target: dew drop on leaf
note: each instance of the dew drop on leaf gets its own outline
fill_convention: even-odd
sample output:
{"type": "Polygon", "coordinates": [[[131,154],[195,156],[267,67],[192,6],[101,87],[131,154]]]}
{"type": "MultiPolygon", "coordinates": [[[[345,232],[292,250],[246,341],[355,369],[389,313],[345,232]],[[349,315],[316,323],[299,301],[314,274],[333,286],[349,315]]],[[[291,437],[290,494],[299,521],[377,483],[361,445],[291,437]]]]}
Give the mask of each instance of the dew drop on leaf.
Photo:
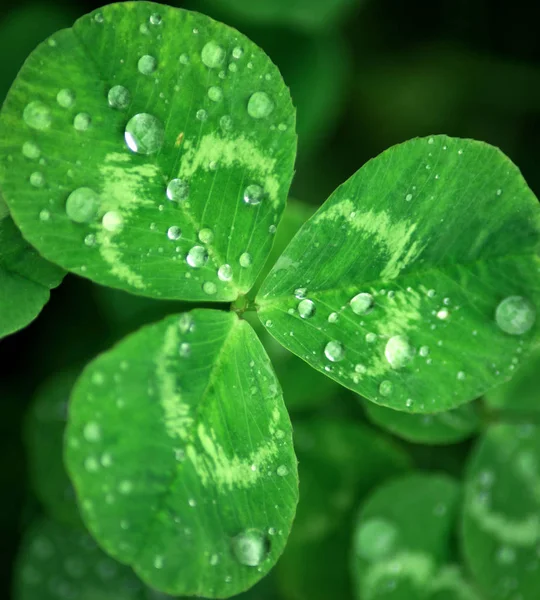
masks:
{"type": "Polygon", "coordinates": [[[37,187],[43,187],[45,184],[45,179],[44,175],[40,172],[33,172],[30,176],[29,180],[32,186],[37,187]]]}
{"type": "Polygon", "coordinates": [[[415,352],[414,348],[410,344],[407,338],[401,335],[397,335],[390,338],[387,343],[385,349],[385,356],[391,367],[395,369],[402,368],[410,362],[414,356],[415,352]]]}
{"type": "Polygon", "coordinates": [[[391,382],[387,380],[386,380],[382,382],[381,383],[379,387],[379,394],[384,397],[388,397],[392,392],[393,387],[391,382]]]}
{"type": "Polygon", "coordinates": [[[217,287],[215,283],[209,281],[205,282],[204,282],[202,287],[204,292],[208,295],[215,295],[217,291],[217,287]]]}
{"type": "Polygon", "coordinates": [[[234,59],[239,59],[243,56],[244,52],[242,48],[240,47],[235,47],[232,52],[232,55],[234,59]]]}
{"type": "Polygon", "coordinates": [[[262,187],[256,184],[252,184],[247,187],[244,192],[243,198],[245,203],[249,205],[256,205],[260,204],[263,199],[264,195],[264,191],[262,187]]]}
{"type": "Polygon", "coordinates": [[[225,58],[225,50],[214,41],[209,41],[203,48],[201,54],[201,59],[204,64],[209,68],[217,68],[224,62],[225,58]]]}
{"type": "Polygon", "coordinates": [[[216,86],[211,86],[208,90],[208,98],[214,102],[218,102],[222,99],[223,95],[222,89],[220,87],[216,86]]]}
{"type": "Polygon", "coordinates": [[[332,340],[325,345],[324,353],[328,360],[334,362],[338,362],[342,360],[345,355],[345,349],[342,343],[336,340],[332,340]]]}
{"type": "Polygon", "coordinates": [[[350,305],[352,310],[355,314],[360,315],[368,314],[373,309],[374,305],[374,300],[372,295],[368,293],[359,293],[350,300],[350,305]]]}
{"type": "Polygon", "coordinates": [[[108,101],[109,105],[113,108],[119,109],[123,109],[128,107],[131,101],[131,95],[128,89],[120,85],[116,85],[111,88],[108,93],[108,101]]]}
{"type": "Polygon", "coordinates": [[[377,518],[373,518],[364,522],[357,530],[355,538],[355,552],[364,559],[370,561],[377,561],[382,559],[392,553],[395,549],[398,533],[394,525],[386,520],[377,518]]]}
{"type": "Polygon", "coordinates": [[[254,567],[260,565],[267,555],[269,551],[269,542],[265,535],[260,531],[256,529],[249,529],[235,536],[232,541],[232,546],[233,554],[240,564],[254,567]]]}
{"type": "Polygon", "coordinates": [[[102,217],[102,224],[104,228],[108,231],[113,232],[117,232],[121,230],[123,226],[123,217],[119,212],[115,211],[109,211],[102,217]]]}
{"type": "Polygon", "coordinates": [[[208,117],[208,115],[207,111],[203,109],[199,109],[196,114],[196,118],[201,121],[205,121],[208,117]]]}
{"type": "Polygon", "coordinates": [[[73,123],[73,127],[78,131],[86,131],[90,127],[91,123],[91,118],[89,114],[85,113],[80,113],[75,116],[73,123]]]}
{"type": "Polygon", "coordinates": [[[25,142],[22,147],[22,152],[25,157],[31,159],[36,159],[40,157],[41,151],[37,145],[33,142],[25,142]]]}
{"type": "Polygon", "coordinates": [[[156,152],[162,147],[164,140],[164,127],[161,121],[151,114],[145,113],[139,113],[130,119],[127,124],[125,130],[125,141],[130,150],[137,153],[148,155],[156,152]]]}
{"type": "Polygon", "coordinates": [[[231,280],[233,275],[232,268],[229,264],[224,264],[219,267],[218,272],[218,278],[222,281],[229,281],[231,280]]]}
{"type": "Polygon", "coordinates": [[[39,101],[31,101],[25,108],[23,112],[23,119],[28,126],[37,130],[45,130],[50,127],[52,120],[51,113],[48,107],[43,103],[39,101]]]}
{"type": "Polygon", "coordinates": [[[274,108],[274,104],[273,102],[266,92],[256,92],[249,98],[247,109],[249,115],[253,118],[260,119],[268,117],[272,112],[274,108]]]}
{"type": "Polygon", "coordinates": [[[172,226],[168,228],[167,233],[167,237],[171,240],[178,240],[181,236],[181,229],[177,226],[172,226]]]}
{"type": "Polygon", "coordinates": [[[203,246],[193,246],[189,251],[186,257],[186,261],[188,265],[194,268],[198,268],[202,267],[206,263],[208,258],[208,254],[206,250],[203,246]]]}
{"type": "Polygon", "coordinates": [[[213,242],[214,238],[214,234],[212,230],[208,228],[205,228],[201,229],[198,235],[199,240],[203,243],[207,244],[211,244],[213,242]]]}
{"type": "Polygon", "coordinates": [[[252,258],[250,254],[246,252],[242,254],[241,255],[239,259],[239,263],[242,268],[247,268],[251,266],[252,262],[252,258]]]}
{"type": "Polygon", "coordinates": [[[191,354],[191,347],[189,343],[180,343],[179,352],[179,356],[183,358],[188,358],[191,354]]]}
{"type": "Polygon", "coordinates": [[[495,315],[496,322],[499,328],[506,333],[513,335],[521,335],[529,331],[534,324],[536,319],[536,310],[533,304],[526,298],[519,296],[511,296],[504,299],[497,307],[495,315]]]}
{"type": "Polygon", "coordinates": [[[161,15],[157,13],[153,13],[150,17],[149,20],[152,25],[159,25],[162,23],[162,19],[161,15]]]}
{"type": "Polygon", "coordinates": [[[166,195],[169,200],[175,202],[181,202],[187,199],[189,195],[189,184],[184,180],[177,178],[170,181],[167,187],[166,195]]]}
{"type": "Polygon", "coordinates": [[[156,58],[150,55],[144,55],[139,58],[138,64],[138,69],[141,74],[146,75],[150,75],[155,72],[157,66],[157,62],[156,58]]]}
{"type": "Polygon", "coordinates": [[[72,90],[68,89],[61,89],[56,96],[57,102],[60,106],[64,108],[68,108],[72,107],[75,103],[76,95],[72,90]]]}
{"type": "Polygon", "coordinates": [[[300,317],[305,319],[311,317],[315,314],[316,310],[316,306],[315,306],[314,302],[308,299],[303,299],[298,305],[297,309],[300,317]]]}
{"type": "Polygon", "coordinates": [[[195,323],[192,315],[188,313],[185,313],[180,316],[179,320],[178,325],[180,332],[184,334],[192,332],[195,330],[195,323]]]}
{"type": "Polygon", "coordinates": [[[277,469],[277,474],[278,476],[283,477],[287,475],[289,471],[287,467],[284,465],[280,465],[277,469]]]}
{"type": "Polygon", "coordinates": [[[91,221],[96,217],[99,203],[99,197],[95,191],[88,187],[82,187],[75,190],[68,196],[65,209],[68,218],[77,223],[86,223],[91,221]]]}

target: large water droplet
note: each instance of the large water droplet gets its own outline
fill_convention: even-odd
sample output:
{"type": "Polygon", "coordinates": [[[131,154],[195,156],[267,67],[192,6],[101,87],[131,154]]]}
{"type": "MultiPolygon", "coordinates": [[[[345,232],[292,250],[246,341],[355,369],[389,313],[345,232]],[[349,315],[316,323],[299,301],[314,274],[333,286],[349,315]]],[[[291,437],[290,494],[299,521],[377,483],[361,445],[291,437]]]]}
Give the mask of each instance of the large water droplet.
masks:
{"type": "Polygon", "coordinates": [[[177,226],[172,226],[168,228],[167,232],[167,236],[169,239],[174,241],[179,239],[181,236],[181,229],[177,226]]]}
{"type": "Polygon", "coordinates": [[[372,295],[368,293],[359,293],[350,300],[350,305],[352,310],[355,314],[360,315],[368,314],[373,309],[374,305],[374,300],[372,295]]]}
{"type": "Polygon", "coordinates": [[[201,57],[202,61],[207,67],[212,68],[217,68],[224,62],[225,58],[225,50],[214,41],[209,41],[203,48],[201,53],[201,57]]]}
{"type": "Polygon", "coordinates": [[[189,184],[184,180],[176,178],[170,181],[167,187],[166,195],[168,199],[175,202],[179,202],[183,201],[187,199],[189,195],[189,184]]]}
{"type": "Polygon", "coordinates": [[[316,306],[315,306],[314,302],[308,299],[303,299],[298,305],[297,309],[300,317],[305,319],[311,317],[315,314],[316,310],[316,306]]]}
{"type": "Polygon", "coordinates": [[[25,157],[31,159],[35,159],[40,158],[41,152],[38,146],[33,142],[25,142],[22,147],[22,152],[25,157]]]}
{"type": "Polygon", "coordinates": [[[69,219],[78,223],[86,223],[91,221],[96,217],[99,204],[99,197],[95,191],[87,187],[82,187],[75,190],[68,196],[65,209],[69,219]]]}
{"type": "Polygon", "coordinates": [[[208,258],[208,254],[206,250],[203,246],[193,246],[189,251],[186,257],[186,261],[188,265],[194,268],[199,268],[203,267],[206,262],[208,258]]]}
{"type": "Polygon", "coordinates": [[[251,266],[252,262],[252,258],[250,254],[246,252],[241,255],[239,259],[239,263],[242,268],[247,268],[251,266]]]}
{"type": "Polygon", "coordinates": [[[214,235],[213,231],[209,228],[204,228],[199,231],[198,237],[201,242],[205,244],[210,244],[212,243],[214,239],[214,235]]]}
{"type": "Polygon", "coordinates": [[[266,92],[256,92],[249,98],[247,109],[248,113],[252,118],[259,119],[268,117],[272,112],[274,108],[274,103],[266,92]]]}
{"type": "Polygon", "coordinates": [[[521,335],[529,331],[534,324],[536,319],[536,310],[533,304],[527,299],[521,296],[511,296],[504,299],[497,307],[495,315],[496,323],[501,330],[512,335],[521,335]]]}
{"type": "Polygon", "coordinates": [[[161,121],[152,115],[147,113],[139,113],[130,119],[125,128],[125,140],[128,147],[134,152],[147,155],[157,152],[163,146],[165,132],[164,127],[161,121]]]}
{"type": "Polygon", "coordinates": [[[139,58],[138,64],[138,68],[139,72],[145,75],[151,75],[156,70],[157,66],[157,62],[156,58],[150,55],[144,55],[139,58]]]}
{"type": "Polygon", "coordinates": [[[91,118],[89,114],[85,113],[80,113],[75,116],[73,123],[73,127],[78,131],[86,131],[90,127],[91,123],[91,118]]]}
{"type": "Polygon", "coordinates": [[[131,101],[131,94],[128,89],[120,85],[116,85],[111,88],[108,93],[108,101],[109,105],[113,108],[119,109],[123,109],[128,107],[131,101]]]}
{"type": "Polygon", "coordinates": [[[39,101],[31,101],[25,108],[23,112],[23,119],[28,126],[38,130],[44,130],[50,127],[52,120],[50,109],[43,103],[39,101]]]}
{"type": "Polygon", "coordinates": [[[218,278],[222,281],[230,281],[232,278],[233,274],[232,267],[228,264],[224,264],[219,267],[218,272],[218,278]]]}
{"type": "Polygon", "coordinates": [[[345,349],[342,343],[336,340],[332,340],[325,345],[324,353],[328,360],[334,362],[338,362],[342,360],[345,355],[345,349]]]}
{"type": "Polygon", "coordinates": [[[233,553],[240,564],[254,567],[260,565],[269,553],[269,542],[265,535],[260,531],[255,529],[248,529],[232,539],[232,547],[233,553]]]}
{"type": "Polygon", "coordinates": [[[386,520],[377,518],[373,518],[362,523],[355,535],[355,549],[357,554],[366,560],[371,561],[377,561],[383,559],[394,551],[398,535],[396,527],[386,520]]]}
{"type": "Polygon", "coordinates": [[[247,186],[244,192],[243,198],[245,203],[251,205],[256,205],[260,204],[263,199],[264,195],[264,191],[262,187],[255,184],[247,186]]]}
{"type": "Polygon", "coordinates": [[[108,231],[113,232],[117,232],[121,230],[123,226],[124,221],[122,216],[119,212],[115,211],[109,211],[102,217],[102,224],[104,228],[108,231]]]}
{"type": "Polygon", "coordinates": [[[76,97],[75,93],[69,89],[63,89],[58,92],[56,99],[59,105],[64,108],[68,108],[72,107],[75,103],[76,97]]]}
{"type": "Polygon", "coordinates": [[[397,369],[402,368],[410,362],[414,356],[415,352],[414,348],[410,344],[407,338],[401,335],[397,335],[390,338],[387,343],[385,349],[385,356],[392,368],[397,369]]]}

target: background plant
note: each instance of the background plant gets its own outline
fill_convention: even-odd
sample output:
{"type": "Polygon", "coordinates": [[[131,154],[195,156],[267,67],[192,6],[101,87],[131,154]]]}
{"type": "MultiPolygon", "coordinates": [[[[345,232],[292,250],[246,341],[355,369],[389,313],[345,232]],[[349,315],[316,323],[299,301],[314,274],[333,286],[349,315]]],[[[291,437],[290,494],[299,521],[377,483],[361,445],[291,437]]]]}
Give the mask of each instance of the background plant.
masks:
{"type": "MultiPolygon", "coordinates": [[[[51,596],[159,597],[161,591],[226,597],[250,586],[270,569],[288,542],[277,568],[248,594],[292,597],[412,597],[536,597],[537,531],[534,365],[535,320],[538,223],[536,201],[513,164],[491,146],[433,134],[384,152],[347,181],[284,249],[312,209],[291,201],[276,233],[295,160],[294,115],[279,75],[259,50],[239,34],[198,16],[140,3],[129,15],[123,5],[104,9],[52,38],[30,57],[3,108],[3,191],[10,209],[2,204],[3,334],[19,329],[35,316],[63,275],[24,241],[8,214],[9,209],[26,238],[47,258],[96,281],[171,301],[150,301],[105,288],[91,288],[95,300],[71,304],[85,315],[100,306],[99,324],[40,361],[37,378],[57,372],[36,397],[25,430],[32,484],[48,516],[28,529],[17,560],[15,593],[21,597],[51,596]],[[98,550],[84,531],[61,457],[66,398],[74,380],[79,379],[71,404],[66,459],[86,525],[110,555],[131,565],[146,584],[98,550]],[[192,308],[179,300],[234,301],[233,312],[199,309],[140,330],[80,371],[96,353],[146,322],[192,308]],[[279,381],[293,419],[302,495],[291,537],[287,537],[296,502],[296,466],[279,381]],[[362,413],[333,380],[365,396],[366,416],[398,437],[393,442],[366,424],[362,413]],[[477,451],[468,459],[468,444],[426,452],[417,443],[441,445],[462,442],[481,431],[477,451]],[[130,117],[146,111],[157,89],[161,91],[142,127],[130,117]],[[258,332],[279,374],[276,380],[265,352],[248,323],[258,332]],[[168,25],[184,41],[183,53],[166,33],[168,25]],[[166,106],[171,94],[185,106],[180,114],[166,106]],[[523,499],[517,507],[507,490],[521,486],[523,499]],[[526,362],[510,384],[491,390],[526,362]],[[413,463],[418,469],[438,472],[402,475],[413,463]],[[129,38],[116,58],[114,39],[129,38]],[[271,335],[321,373],[286,352],[271,335]],[[349,528],[361,504],[355,536],[349,528]],[[434,521],[428,528],[418,526],[420,517],[434,521]],[[70,146],[70,164],[60,161],[70,146]],[[265,271],[259,274],[276,237],[265,271]],[[158,206],[147,198],[168,198],[158,206]]],[[[342,44],[304,38],[350,15],[348,3],[305,7],[300,2],[289,10],[254,12],[250,6],[230,5],[239,20],[287,24],[302,31],[283,52],[285,78],[292,48],[307,48],[308,61],[290,75],[299,109],[300,163],[306,167],[322,133],[321,116],[330,117],[344,76],[327,58],[343,55],[342,44]],[[333,82],[327,94],[302,93],[320,79],[323,67],[333,82]],[[325,43],[315,69],[308,62],[325,43]]],[[[43,332],[48,344],[70,321],[51,319],[54,334],[43,332]]],[[[16,19],[12,31],[29,27],[16,19]]]]}

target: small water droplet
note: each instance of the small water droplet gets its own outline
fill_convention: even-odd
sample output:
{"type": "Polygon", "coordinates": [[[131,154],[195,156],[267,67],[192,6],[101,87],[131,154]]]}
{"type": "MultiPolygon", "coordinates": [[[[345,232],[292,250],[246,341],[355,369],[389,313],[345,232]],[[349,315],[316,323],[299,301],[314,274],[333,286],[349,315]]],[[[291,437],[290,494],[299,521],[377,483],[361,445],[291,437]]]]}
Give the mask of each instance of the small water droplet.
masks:
{"type": "Polygon", "coordinates": [[[303,299],[298,305],[297,309],[300,317],[304,319],[312,317],[316,311],[316,307],[313,301],[307,299],[303,299]]]}
{"type": "Polygon", "coordinates": [[[111,87],[108,93],[108,103],[112,108],[121,109],[127,108],[131,102],[131,94],[128,89],[121,85],[118,85],[111,87]]]}
{"type": "Polygon", "coordinates": [[[219,87],[215,86],[211,86],[208,90],[208,98],[214,102],[218,102],[222,99],[223,95],[222,89],[219,87]]]}
{"type": "Polygon", "coordinates": [[[245,203],[249,205],[256,205],[260,204],[263,199],[264,195],[264,191],[262,187],[255,184],[253,184],[246,187],[243,197],[245,203]]]}
{"type": "Polygon", "coordinates": [[[365,339],[367,343],[373,343],[377,340],[377,336],[375,333],[371,332],[370,332],[366,334],[365,339]]]}
{"type": "Polygon", "coordinates": [[[188,265],[194,268],[200,268],[204,266],[208,259],[208,254],[206,250],[203,246],[193,246],[189,251],[186,257],[186,261],[188,265]]]}
{"type": "Polygon", "coordinates": [[[25,142],[22,147],[22,152],[25,157],[31,159],[38,159],[41,154],[39,147],[33,142],[25,142]]]}
{"type": "Polygon", "coordinates": [[[189,184],[185,180],[176,178],[170,181],[167,187],[166,193],[167,197],[170,201],[177,202],[181,202],[187,199],[189,195],[189,184]]]}
{"type": "Polygon", "coordinates": [[[232,119],[229,115],[225,115],[220,118],[220,126],[224,131],[228,131],[232,129],[232,119]]]}
{"type": "Polygon", "coordinates": [[[378,518],[374,518],[366,521],[361,524],[355,535],[354,546],[356,553],[364,559],[370,561],[378,561],[386,557],[395,550],[398,533],[394,525],[388,521],[378,518]]]}
{"type": "Polygon", "coordinates": [[[83,435],[86,440],[90,442],[98,442],[101,438],[101,429],[97,422],[89,422],[84,426],[83,431],[83,435]]]}
{"type": "Polygon", "coordinates": [[[44,209],[40,211],[39,216],[40,221],[45,222],[50,220],[50,212],[46,209],[44,209]]]}
{"type": "Polygon", "coordinates": [[[461,381],[465,380],[466,376],[465,372],[461,371],[460,370],[457,374],[457,379],[461,381]]]}
{"type": "Polygon", "coordinates": [[[212,243],[214,239],[214,235],[213,231],[209,228],[204,228],[199,231],[198,237],[201,242],[205,244],[210,244],[212,243]]]}
{"type": "Polygon", "coordinates": [[[332,340],[326,344],[324,349],[324,353],[327,359],[333,362],[339,362],[344,358],[345,354],[345,349],[342,343],[336,340],[332,340]]]}
{"type": "Polygon", "coordinates": [[[196,114],[196,118],[201,121],[206,121],[208,117],[208,115],[207,111],[203,109],[199,109],[196,114]]]}
{"type": "Polygon", "coordinates": [[[218,272],[218,278],[222,281],[230,281],[232,278],[233,274],[232,267],[228,264],[224,264],[219,267],[218,272]]]}
{"type": "Polygon", "coordinates": [[[59,105],[64,108],[71,108],[75,104],[76,96],[72,90],[68,89],[61,89],[58,93],[56,98],[59,105]]]}
{"type": "Polygon", "coordinates": [[[86,131],[90,127],[91,123],[91,118],[89,114],[85,113],[80,113],[75,116],[73,123],[73,127],[78,131],[86,131]]]}
{"type": "Polygon", "coordinates": [[[75,190],[68,196],[65,207],[66,213],[69,219],[77,223],[86,223],[91,221],[96,218],[99,204],[99,197],[95,191],[87,187],[82,187],[75,190]]]}
{"type": "Polygon", "coordinates": [[[374,304],[374,300],[372,295],[368,293],[359,293],[350,300],[350,305],[353,312],[358,315],[363,315],[367,314],[373,310],[374,304]]]}
{"type": "Polygon", "coordinates": [[[399,335],[390,338],[387,343],[385,349],[385,356],[392,368],[397,369],[401,368],[408,364],[412,359],[414,357],[415,351],[405,336],[399,335]]]}
{"type": "Polygon", "coordinates": [[[307,291],[307,288],[303,287],[299,288],[296,288],[294,291],[294,296],[298,299],[304,299],[306,295],[307,291]]]}
{"type": "Polygon", "coordinates": [[[119,483],[118,488],[119,492],[126,495],[129,494],[133,491],[133,483],[129,480],[124,480],[119,483]]]}
{"type": "Polygon", "coordinates": [[[185,65],[189,64],[190,60],[188,55],[184,53],[182,53],[179,57],[179,62],[184,65],[185,65]]]}
{"type": "Polygon", "coordinates": [[[170,226],[167,231],[167,235],[168,239],[173,240],[178,240],[181,236],[181,229],[177,226],[170,226]]]}
{"type": "Polygon", "coordinates": [[[96,242],[96,238],[95,234],[89,234],[85,236],[84,241],[85,245],[89,247],[90,247],[94,246],[96,242]]]}
{"type": "Polygon", "coordinates": [[[250,254],[246,252],[241,255],[239,259],[239,263],[242,268],[247,268],[251,266],[252,264],[252,258],[250,254]]]}
{"type": "Polygon", "coordinates": [[[249,98],[247,109],[249,116],[256,119],[260,119],[268,117],[274,109],[274,104],[273,102],[266,92],[256,92],[249,98]]]}
{"type": "Polygon", "coordinates": [[[202,287],[204,292],[208,295],[215,295],[217,291],[217,287],[216,284],[210,281],[205,281],[207,282],[204,282],[202,287]]]}
{"type": "Polygon", "coordinates": [[[412,200],[413,196],[410,193],[405,196],[405,200],[408,202],[412,200]]]}
{"type": "Polygon", "coordinates": [[[152,25],[161,25],[162,23],[162,19],[161,15],[157,13],[154,13],[150,16],[149,20],[152,25]]]}
{"type": "Polygon", "coordinates": [[[43,187],[45,184],[45,176],[40,172],[33,172],[30,176],[29,180],[32,186],[37,187],[43,187]]]}
{"type": "Polygon", "coordinates": [[[234,59],[239,59],[243,56],[244,52],[242,48],[240,47],[235,47],[232,52],[232,55],[234,59]]]}
{"type": "Polygon", "coordinates": [[[328,317],[328,322],[330,323],[334,323],[338,321],[339,316],[337,312],[332,312],[328,317]]]}
{"type": "Polygon", "coordinates": [[[256,567],[261,564],[268,554],[270,548],[268,540],[262,532],[256,529],[248,529],[232,539],[232,546],[233,554],[241,565],[256,567]]]}
{"type": "Polygon", "coordinates": [[[152,115],[147,113],[139,113],[130,119],[127,124],[125,130],[125,141],[130,150],[137,153],[147,155],[157,152],[163,146],[165,132],[164,127],[161,121],[152,115]]]}
{"type": "Polygon", "coordinates": [[[109,211],[105,213],[102,219],[102,224],[104,228],[108,231],[113,232],[117,232],[121,230],[123,226],[124,220],[122,216],[119,212],[115,211],[109,211]]]}
{"type": "Polygon", "coordinates": [[[52,120],[50,109],[43,103],[39,101],[31,101],[25,108],[23,112],[23,119],[28,126],[37,130],[45,130],[50,127],[52,120]]]}
{"type": "Polygon", "coordinates": [[[104,21],[104,17],[102,13],[101,12],[97,12],[94,16],[94,21],[99,24],[102,24],[104,21]]]}
{"type": "Polygon", "coordinates": [[[431,289],[427,291],[427,294],[429,298],[433,298],[436,294],[436,291],[433,289],[431,289]]]}
{"type": "Polygon", "coordinates": [[[178,324],[180,331],[184,334],[193,332],[195,329],[195,323],[192,315],[188,313],[185,313],[180,316],[178,324]]]}
{"type": "Polygon", "coordinates": [[[382,381],[379,387],[379,392],[381,396],[385,397],[389,396],[392,392],[393,386],[391,382],[387,380],[383,381],[382,381]]]}
{"type": "Polygon", "coordinates": [[[234,73],[237,72],[238,66],[234,63],[232,63],[228,65],[228,67],[229,71],[234,73]]]}
{"type": "Polygon", "coordinates": [[[440,310],[436,313],[437,318],[441,320],[443,320],[447,319],[449,315],[449,311],[445,308],[440,310]]]}
{"type": "Polygon", "coordinates": [[[521,296],[511,296],[504,299],[497,307],[495,314],[495,319],[498,326],[501,330],[511,335],[521,335],[529,331],[534,324],[536,319],[536,310],[533,304],[527,299],[521,296]]]}
{"type": "Polygon", "coordinates": [[[281,477],[286,476],[289,472],[288,468],[284,465],[280,465],[277,469],[277,475],[281,477]]]}
{"type": "Polygon", "coordinates": [[[217,68],[224,62],[225,58],[225,50],[214,41],[209,41],[211,42],[206,43],[202,50],[201,55],[201,59],[204,65],[211,69],[217,68]]]}
{"type": "Polygon", "coordinates": [[[409,399],[406,400],[405,404],[407,408],[411,408],[413,404],[413,400],[409,398],[409,399]]]}
{"type": "Polygon", "coordinates": [[[138,69],[141,74],[146,75],[150,75],[155,72],[157,66],[157,62],[156,58],[150,55],[144,55],[139,58],[138,64],[138,69]]]}
{"type": "Polygon", "coordinates": [[[419,352],[420,356],[425,357],[427,357],[429,354],[430,350],[428,346],[422,346],[419,350],[419,352]]]}

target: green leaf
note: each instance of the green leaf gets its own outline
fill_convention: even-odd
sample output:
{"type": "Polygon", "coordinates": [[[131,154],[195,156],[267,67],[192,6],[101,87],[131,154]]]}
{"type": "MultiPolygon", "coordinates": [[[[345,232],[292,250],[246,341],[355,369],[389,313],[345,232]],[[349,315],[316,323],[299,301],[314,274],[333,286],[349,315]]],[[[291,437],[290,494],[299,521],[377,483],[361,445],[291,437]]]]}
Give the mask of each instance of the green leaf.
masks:
{"type": "Polygon", "coordinates": [[[470,570],[488,597],[530,600],[537,600],[540,583],[540,560],[538,552],[540,545],[540,427],[529,424],[514,425],[502,424],[492,426],[480,442],[469,463],[465,487],[465,499],[462,526],[462,539],[464,554],[470,570]]]}
{"type": "Polygon", "coordinates": [[[439,413],[424,415],[406,413],[381,406],[369,401],[363,402],[368,417],[373,423],[410,442],[425,444],[453,444],[464,440],[475,434],[480,426],[480,418],[475,403],[469,403],[452,410],[439,413]]]}
{"type": "Polygon", "coordinates": [[[225,3],[220,0],[205,0],[208,6],[233,15],[250,23],[289,25],[302,30],[309,31],[324,29],[336,26],[353,8],[359,4],[359,0],[230,0],[225,3]]]}
{"type": "Polygon", "coordinates": [[[0,197],[0,338],[16,331],[28,325],[39,313],[50,297],[50,290],[60,284],[64,274],[61,269],[45,260],[23,239],[20,232],[7,212],[5,206],[0,197]]]}
{"type": "Polygon", "coordinates": [[[523,364],[519,365],[519,357],[514,357],[513,361],[519,369],[516,374],[510,381],[495,388],[486,393],[485,398],[486,404],[491,408],[497,410],[502,410],[506,413],[530,413],[534,414],[540,412],[540,348],[534,351],[523,364]]]}
{"type": "Polygon", "coordinates": [[[129,569],[105,555],[86,532],[78,528],[71,528],[47,519],[43,519],[33,524],[25,534],[15,568],[15,579],[14,600],[64,600],[69,597],[84,600],[147,600],[146,590],[129,569]]]}
{"type": "Polygon", "coordinates": [[[366,600],[377,598],[391,598],[395,600],[428,599],[435,590],[431,587],[437,584],[436,573],[450,556],[450,538],[456,515],[460,493],[459,485],[451,478],[441,475],[414,474],[405,476],[383,485],[370,496],[360,512],[355,534],[352,566],[357,588],[357,597],[366,600]]]}
{"type": "Polygon", "coordinates": [[[283,551],[295,512],[298,494],[296,461],[292,447],[291,428],[278,383],[268,359],[251,326],[233,313],[199,309],[145,327],[90,363],[77,384],[72,399],[66,437],[66,462],[78,495],[84,522],[105,550],[121,562],[131,565],[139,576],[152,587],[173,594],[225,597],[246,590],[268,572],[283,551]]]}
{"type": "Polygon", "coordinates": [[[31,53],[6,99],[0,119],[2,157],[0,168],[0,184],[14,218],[26,237],[43,255],[65,268],[97,282],[147,296],[176,299],[230,301],[251,288],[271,249],[272,231],[280,220],[290,185],[296,149],[295,115],[290,96],[276,67],[261,50],[240,33],[205,16],[149,2],[121,2],[79,19],[72,28],[57,33],[31,53]],[[40,155],[43,161],[27,157],[40,155]]]}
{"type": "Polygon", "coordinates": [[[40,387],[26,416],[25,431],[25,439],[28,457],[28,469],[33,490],[49,515],[57,521],[69,524],[80,525],[80,518],[73,487],[65,470],[63,459],[63,448],[64,432],[67,420],[68,400],[78,372],[69,371],[64,373],[59,373],[48,380],[40,387]]]}
{"type": "Polygon", "coordinates": [[[348,562],[353,512],[361,498],[374,486],[410,467],[408,456],[395,445],[367,427],[343,420],[317,418],[305,422],[299,421],[294,423],[295,442],[299,460],[299,471],[301,500],[287,547],[276,569],[284,596],[292,600],[308,598],[312,600],[345,599],[351,596],[351,585],[348,562]]]}
{"type": "Polygon", "coordinates": [[[439,136],[412,140],[392,148],[372,160],[342,185],[302,228],[271,271],[257,297],[261,320],[278,341],[318,370],[377,404],[409,412],[440,412],[468,402],[513,374],[512,357],[527,355],[540,327],[535,318],[540,301],[539,265],[540,213],[538,202],[515,167],[499,150],[480,142],[439,136]]]}

